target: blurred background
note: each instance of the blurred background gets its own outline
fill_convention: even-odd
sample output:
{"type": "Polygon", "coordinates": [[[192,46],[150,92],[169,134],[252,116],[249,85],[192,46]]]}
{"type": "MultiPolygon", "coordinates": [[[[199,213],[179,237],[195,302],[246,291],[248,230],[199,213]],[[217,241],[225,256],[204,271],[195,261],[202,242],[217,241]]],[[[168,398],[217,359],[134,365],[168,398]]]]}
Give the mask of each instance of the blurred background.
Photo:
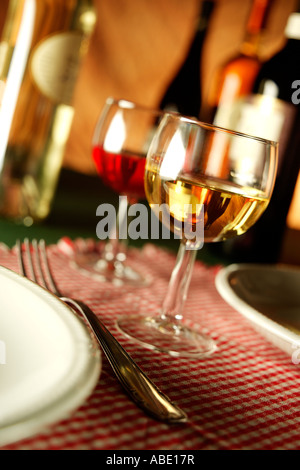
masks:
{"type": "MultiPolygon", "coordinates": [[[[76,114],[69,147],[65,160],[65,165],[76,170],[86,172],[96,172],[90,157],[90,143],[96,120],[107,96],[129,99],[141,104],[153,107],[158,106],[170,82],[185,58],[194,35],[195,25],[199,12],[199,0],[143,0],[94,0],[98,13],[98,20],[95,33],[92,39],[87,59],[82,70],[75,100],[75,108],[79,110],[76,114]]],[[[209,85],[216,70],[225,61],[238,52],[245,33],[245,27],[252,3],[252,0],[215,0],[215,7],[210,22],[202,52],[202,74],[201,81],[203,102],[208,94],[209,85]]],[[[267,28],[262,39],[260,50],[261,58],[266,59],[276,52],[284,43],[284,29],[289,15],[297,3],[293,0],[274,0],[267,28]]]]}
{"type": "MultiPolygon", "coordinates": [[[[90,45],[89,51],[81,71],[75,95],[75,117],[63,164],[64,169],[86,176],[94,176],[96,172],[91,156],[91,141],[96,121],[107,97],[125,98],[150,107],[158,107],[172,79],[176,75],[188,52],[195,33],[195,27],[202,1],[196,0],[98,0],[94,0],[98,16],[97,24],[90,45]]],[[[201,83],[202,107],[205,107],[211,84],[218,69],[228,59],[238,53],[245,34],[245,30],[252,0],[214,0],[214,8],[207,29],[199,62],[201,83]]],[[[297,2],[293,0],[273,0],[266,28],[261,37],[259,54],[262,61],[266,60],[276,53],[285,43],[284,30],[290,13],[297,9],[297,2]]],[[[281,258],[284,262],[300,263],[300,209],[300,187],[294,197],[287,221],[287,228],[281,258]]],[[[0,0],[0,31],[4,21],[8,0],[0,0]]]]}

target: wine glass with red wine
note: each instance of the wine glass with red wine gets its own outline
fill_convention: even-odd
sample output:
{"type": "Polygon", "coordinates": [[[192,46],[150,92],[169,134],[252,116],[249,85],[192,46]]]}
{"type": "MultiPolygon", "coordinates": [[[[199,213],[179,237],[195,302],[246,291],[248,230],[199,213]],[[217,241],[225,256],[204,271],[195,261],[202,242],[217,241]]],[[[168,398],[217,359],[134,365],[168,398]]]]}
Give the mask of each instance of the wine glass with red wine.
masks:
{"type": "Polygon", "coordinates": [[[130,265],[130,255],[127,249],[127,234],[128,206],[145,199],[144,180],[145,165],[148,148],[154,133],[164,113],[160,111],[147,108],[126,100],[116,100],[112,98],[108,98],[97,123],[93,139],[93,159],[102,182],[120,196],[115,222],[111,229],[109,236],[102,253],[76,253],[75,263],[80,270],[100,279],[111,282],[117,285],[131,284],[135,286],[147,284],[148,280],[141,275],[138,270],[130,265]]]}
{"type": "MultiPolygon", "coordinates": [[[[203,334],[200,327],[187,321],[183,309],[187,295],[197,251],[206,242],[217,242],[242,234],[257,221],[268,205],[273,189],[277,165],[277,143],[209,125],[179,115],[165,114],[152,141],[147,155],[145,173],[145,192],[151,208],[164,225],[172,232],[177,234],[181,241],[176,263],[170,281],[168,290],[160,312],[154,316],[144,313],[140,315],[127,315],[119,318],[117,324],[126,335],[148,347],[174,356],[205,357],[215,351],[216,345],[211,338],[203,334]]],[[[199,307],[199,316],[201,311],[201,301],[199,307]]]]}

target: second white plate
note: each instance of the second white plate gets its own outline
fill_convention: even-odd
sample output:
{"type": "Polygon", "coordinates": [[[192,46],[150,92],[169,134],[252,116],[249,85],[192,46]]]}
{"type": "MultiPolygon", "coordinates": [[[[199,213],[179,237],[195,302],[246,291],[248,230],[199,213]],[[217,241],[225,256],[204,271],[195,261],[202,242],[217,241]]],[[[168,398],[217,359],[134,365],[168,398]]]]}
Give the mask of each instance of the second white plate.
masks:
{"type": "Polygon", "coordinates": [[[292,356],[300,347],[300,269],[287,266],[275,266],[251,264],[233,264],[221,270],[216,277],[216,287],[223,298],[236,310],[249,320],[258,331],[274,344],[292,356]]]}

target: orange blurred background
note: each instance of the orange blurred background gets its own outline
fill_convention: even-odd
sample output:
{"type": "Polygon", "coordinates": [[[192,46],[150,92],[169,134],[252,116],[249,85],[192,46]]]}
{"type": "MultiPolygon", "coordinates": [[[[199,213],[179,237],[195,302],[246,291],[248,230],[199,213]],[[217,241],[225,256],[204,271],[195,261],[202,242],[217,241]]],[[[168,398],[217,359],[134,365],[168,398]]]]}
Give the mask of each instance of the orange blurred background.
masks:
{"type": "MultiPolygon", "coordinates": [[[[192,38],[201,0],[94,0],[98,15],[98,21],[86,60],[82,68],[75,97],[75,118],[64,162],[65,167],[82,173],[95,174],[95,169],[91,159],[91,140],[96,121],[107,96],[129,99],[148,106],[157,107],[169,82],[184,59],[192,38]]],[[[204,105],[211,79],[220,65],[238,51],[244,34],[247,17],[250,10],[251,0],[215,0],[215,8],[205,44],[202,60],[202,94],[204,105]]],[[[289,14],[296,6],[296,0],[274,0],[266,31],[262,42],[261,53],[262,59],[266,59],[276,52],[284,44],[284,29],[289,14]]],[[[300,181],[297,195],[294,199],[288,219],[289,227],[298,234],[300,227],[300,181]]],[[[0,0],[0,29],[4,18],[8,0],[0,0]]]]}

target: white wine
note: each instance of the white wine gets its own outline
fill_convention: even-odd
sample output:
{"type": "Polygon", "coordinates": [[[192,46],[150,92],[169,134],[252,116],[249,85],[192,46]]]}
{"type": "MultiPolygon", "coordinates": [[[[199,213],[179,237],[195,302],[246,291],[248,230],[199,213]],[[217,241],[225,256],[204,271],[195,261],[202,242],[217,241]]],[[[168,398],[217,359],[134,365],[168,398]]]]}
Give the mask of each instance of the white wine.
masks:
{"type": "Polygon", "coordinates": [[[194,227],[200,222],[201,208],[203,207],[204,241],[209,242],[221,241],[243,233],[256,222],[267,206],[269,201],[262,191],[251,188],[239,186],[233,183],[206,177],[193,177],[182,174],[175,180],[169,180],[160,176],[159,171],[149,164],[146,168],[145,181],[145,191],[151,207],[163,223],[171,228],[175,232],[182,233],[182,223],[190,225],[190,232],[195,231],[194,227]],[[167,214],[165,210],[159,210],[164,203],[169,209],[167,214]]]}
{"type": "Polygon", "coordinates": [[[1,132],[0,155],[0,215],[29,222],[44,219],[49,213],[74,115],[72,100],[81,62],[87,51],[88,42],[96,21],[96,15],[92,0],[11,0],[0,44],[0,126],[1,132]]]}

